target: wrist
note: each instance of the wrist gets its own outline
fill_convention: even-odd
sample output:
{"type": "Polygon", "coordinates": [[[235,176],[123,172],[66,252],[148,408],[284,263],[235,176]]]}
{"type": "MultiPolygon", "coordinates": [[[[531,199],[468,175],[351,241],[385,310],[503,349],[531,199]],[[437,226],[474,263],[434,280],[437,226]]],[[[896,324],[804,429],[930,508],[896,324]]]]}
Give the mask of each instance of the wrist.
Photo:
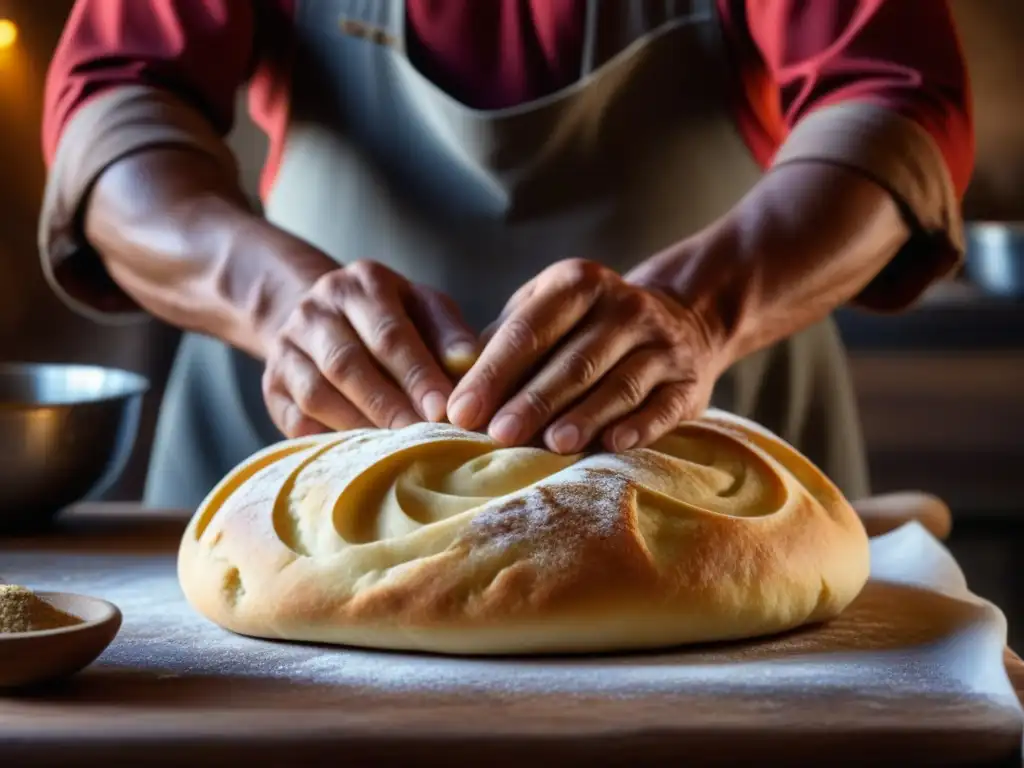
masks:
{"type": "Polygon", "coordinates": [[[767,174],[736,207],[711,227],[659,254],[634,271],[637,281],[659,287],[703,319],[732,363],[818,322],[862,291],[905,243],[909,232],[890,193],[859,173],[824,163],[805,162],[780,167],[767,174]]]}
{"type": "Polygon", "coordinates": [[[224,310],[226,340],[259,358],[264,358],[286,319],[308,290],[326,273],[338,268],[337,264],[322,252],[247,210],[217,211],[215,207],[207,213],[218,218],[218,241],[213,247],[218,256],[214,269],[210,273],[211,290],[216,293],[224,310]]]}
{"type": "Polygon", "coordinates": [[[643,263],[626,277],[628,281],[666,296],[682,309],[690,323],[695,325],[706,340],[719,373],[731,366],[742,354],[745,330],[752,324],[752,316],[756,308],[754,290],[756,283],[755,265],[745,258],[734,222],[726,218],[714,226],[665,250],[643,263]]]}

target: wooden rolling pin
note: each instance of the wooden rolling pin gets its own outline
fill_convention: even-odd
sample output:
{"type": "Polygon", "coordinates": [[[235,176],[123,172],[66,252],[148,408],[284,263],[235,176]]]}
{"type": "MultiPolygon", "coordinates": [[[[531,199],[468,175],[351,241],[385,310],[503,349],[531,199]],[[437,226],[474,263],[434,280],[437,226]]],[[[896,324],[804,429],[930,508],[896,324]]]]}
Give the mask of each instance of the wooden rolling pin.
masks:
{"type": "Polygon", "coordinates": [[[938,539],[945,540],[949,536],[952,525],[952,519],[949,507],[940,499],[927,493],[916,491],[907,491],[874,496],[853,502],[853,506],[861,518],[869,536],[873,537],[885,534],[912,520],[916,520],[938,539]]]}

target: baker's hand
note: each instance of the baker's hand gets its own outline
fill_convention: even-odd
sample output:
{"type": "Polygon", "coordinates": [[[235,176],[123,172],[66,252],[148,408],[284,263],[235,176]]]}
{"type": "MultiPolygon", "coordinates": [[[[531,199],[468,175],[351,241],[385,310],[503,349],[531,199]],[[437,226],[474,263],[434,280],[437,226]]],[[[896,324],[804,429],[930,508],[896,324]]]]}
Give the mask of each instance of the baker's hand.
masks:
{"type": "Polygon", "coordinates": [[[390,269],[373,262],[363,261],[326,273],[297,302],[277,332],[267,355],[262,391],[274,423],[288,437],[368,426],[399,428],[422,420],[439,421],[446,419],[446,404],[453,388],[453,379],[471,365],[476,348],[476,337],[463,322],[454,304],[446,297],[426,287],[411,283],[390,269]]]}
{"type": "Polygon", "coordinates": [[[447,409],[452,422],[469,430],[487,426],[491,437],[507,445],[525,444],[543,430],[544,442],[552,451],[574,453],[599,438],[606,449],[619,451],[648,445],[683,421],[697,416],[707,407],[722,357],[712,334],[698,317],[663,293],[628,283],[614,271],[590,261],[568,260],[551,266],[513,295],[475,364],[455,388],[447,409]]]}

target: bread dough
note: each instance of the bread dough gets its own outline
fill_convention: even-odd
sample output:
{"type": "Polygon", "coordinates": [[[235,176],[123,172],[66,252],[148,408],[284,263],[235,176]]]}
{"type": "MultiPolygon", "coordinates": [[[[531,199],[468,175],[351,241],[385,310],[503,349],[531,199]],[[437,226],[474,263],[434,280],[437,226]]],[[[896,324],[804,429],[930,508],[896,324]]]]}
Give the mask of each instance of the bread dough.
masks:
{"type": "Polygon", "coordinates": [[[366,429],[281,442],[256,454],[232,471],[205,499],[187,529],[179,553],[179,580],[190,603],[209,619],[235,632],[262,637],[394,649],[470,654],[619,651],[753,637],[835,617],[855,598],[869,575],[868,539],[856,514],[834,485],[798,451],[755,424],[720,411],[711,411],[646,449],[563,457],[537,448],[502,448],[485,436],[445,425],[419,424],[397,431],[366,429]]]}

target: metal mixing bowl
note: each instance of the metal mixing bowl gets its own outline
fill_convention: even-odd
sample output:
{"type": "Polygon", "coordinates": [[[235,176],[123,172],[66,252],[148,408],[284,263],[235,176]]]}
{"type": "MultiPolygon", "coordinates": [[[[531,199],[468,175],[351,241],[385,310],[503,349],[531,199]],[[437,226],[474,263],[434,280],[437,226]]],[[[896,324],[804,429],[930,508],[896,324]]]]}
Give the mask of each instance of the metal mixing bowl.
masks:
{"type": "Polygon", "coordinates": [[[131,453],[137,435],[143,396],[149,385],[144,377],[126,371],[83,365],[28,364],[0,364],[0,532],[45,526],[62,508],[82,499],[100,496],[112,486],[122,472],[131,453]]]}

